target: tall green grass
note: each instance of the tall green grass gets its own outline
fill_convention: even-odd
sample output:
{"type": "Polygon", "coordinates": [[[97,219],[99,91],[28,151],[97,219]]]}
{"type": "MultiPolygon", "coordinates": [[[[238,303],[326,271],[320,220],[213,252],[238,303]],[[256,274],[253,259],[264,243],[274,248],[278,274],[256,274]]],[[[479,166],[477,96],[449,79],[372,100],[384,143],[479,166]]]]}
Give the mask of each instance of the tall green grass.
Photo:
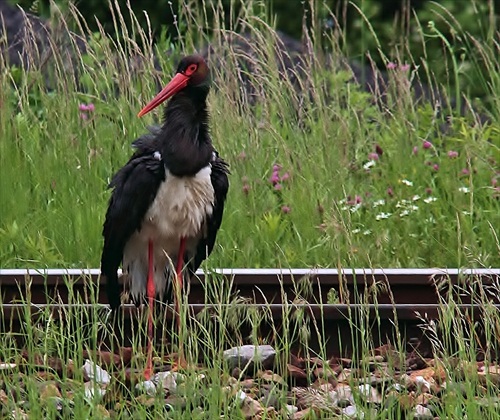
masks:
{"type": "MultiPolygon", "coordinates": [[[[321,28],[313,28],[310,38],[306,33],[304,57],[295,73],[284,75],[279,72],[281,58],[275,54],[278,35],[255,2],[245,7],[226,30],[219,5],[214,4],[215,27],[209,28],[200,12],[188,2],[178,10],[178,23],[188,35],[174,45],[166,38],[153,45],[150,28],[134,26],[124,33],[123,16],[136,22],[127,9],[111,4],[116,21],[116,34],[89,33],[76,8],[63,17],[54,6],[54,22],[69,22],[85,39],[87,53],[68,60],[56,43],[51,44],[52,59],[40,69],[36,59],[38,51],[31,51],[32,65],[29,71],[5,67],[1,73],[0,144],[0,233],[0,265],[4,267],[97,267],[102,243],[100,233],[108,199],[107,182],[132,152],[130,144],[156,117],[136,118],[136,112],[172,74],[180,55],[192,52],[210,40],[215,51],[211,56],[214,87],[210,96],[212,134],[216,147],[231,166],[231,187],[216,250],[208,263],[212,266],[326,266],[498,266],[500,259],[493,235],[499,222],[498,171],[500,128],[497,112],[493,109],[488,124],[478,124],[479,114],[470,107],[464,117],[444,104],[439,114],[431,102],[415,101],[410,85],[412,80],[430,84],[431,92],[450,98],[461,90],[455,74],[462,70],[456,62],[447,80],[434,81],[434,70],[418,57],[408,59],[409,68],[389,68],[385,103],[381,105],[351,80],[351,73],[335,58],[341,53],[340,42],[349,35],[339,33],[325,40],[315,35],[321,28]],[[275,163],[290,175],[277,192],[270,181],[275,163]],[[245,31],[252,39],[245,50],[226,40],[244,40],[232,30],[245,31]],[[90,103],[96,107],[82,118],[78,105],[90,103]],[[319,49],[327,43],[334,59],[326,59],[319,49]],[[377,144],[384,154],[370,164],[377,144]],[[254,88],[254,96],[244,92],[243,80],[254,88]],[[153,54],[158,58],[162,71],[154,69],[153,54]],[[424,140],[431,143],[430,149],[423,149],[424,140]],[[43,84],[48,76],[52,90],[43,84]]],[[[492,102],[498,101],[499,49],[494,30],[490,40],[481,44],[463,32],[474,58],[469,65],[487,66],[490,79],[481,81],[488,86],[492,102]]],[[[431,29],[419,21],[420,40],[401,39],[409,52],[413,43],[424,42],[431,29]]],[[[381,50],[372,52],[397,63],[403,57],[381,50]]],[[[377,38],[367,22],[366,36],[377,38]]],[[[457,22],[449,21],[457,31],[457,22]]]]}

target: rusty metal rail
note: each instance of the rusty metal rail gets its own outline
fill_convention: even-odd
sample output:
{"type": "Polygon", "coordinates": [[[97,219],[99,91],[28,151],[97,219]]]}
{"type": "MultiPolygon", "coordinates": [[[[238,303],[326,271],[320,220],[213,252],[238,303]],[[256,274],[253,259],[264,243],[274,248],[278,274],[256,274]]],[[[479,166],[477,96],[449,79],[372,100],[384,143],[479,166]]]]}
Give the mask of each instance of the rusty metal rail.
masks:
{"type": "MultiPolygon", "coordinates": [[[[226,289],[226,293],[218,296],[243,298],[246,308],[265,312],[271,316],[275,325],[280,325],[284,317],[300,310],[323,323],[329,344],[329,352],[335,355],[339,350],[336,344],[340,336],[344,342],[352,342],[351,332],[355,323],[363,317],[375,329],[380,340],[393,336],[395,321],[408,342],[425,341],[420,325],[423,317],[433,319],[439,317],[444,302],[449,301],[456,303],[454,310],[464,314],[473,319],[481,319],[483,307],[469,295],[481,292],[500,312],[500,297],[491,291],[500,289],[500,269],[325,269],[219,269],[207,275],[200,271],[190,285],[188,312],[195,316],[203,311],[219,311],[230,306],[229,302],[221,301],[206,291],[210,286],[205,283],[216,284],[215,289],[226,289]]],[[[76,306],[89,312],[97,308],[107,311],[104,283],[99,277],[99,270],[93,269],[8,270],[0,268],[0,333],[22,330],[22,324],[27,312],[33,318],[45,316],[49,310],[52,320],[57,320],[76,306]]],[[[140,318],[134,305],[127,304],[122,307],[125,322],[129,327],[140,318]]],[[[165,319],[172,319],[172,309],[169,305],[165,319]]],[[[270,329],[264,325],[263,334],[269,333],[270,329]]]]}

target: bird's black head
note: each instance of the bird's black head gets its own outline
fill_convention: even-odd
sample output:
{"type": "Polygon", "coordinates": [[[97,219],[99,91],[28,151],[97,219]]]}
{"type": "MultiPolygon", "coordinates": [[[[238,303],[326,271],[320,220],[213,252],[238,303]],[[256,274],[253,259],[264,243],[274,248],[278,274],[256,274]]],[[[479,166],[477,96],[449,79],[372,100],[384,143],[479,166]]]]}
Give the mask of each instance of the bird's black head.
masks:
{"type": "Polygon", "coordinates": [[[183,58],[178,65],[176,73],[183,74],[189,78],[188,85],[197,87],[200,86],[209,86],[210,82],[210,73],[207,65],[203,57],[199,55],[191,55],[183,58]]]}
{"type": "Polygon", "coordinates": [[[157,95],[139,112],[138,116],[140,117],[149,112],[174,95],[188,87],[199,88],[203,88],[206,90],[205,97],[210,84],[210,73],[207,64],[201,55],[191,55],[183,58],[179,64],[175,75],[162,91],[157,95]]]}

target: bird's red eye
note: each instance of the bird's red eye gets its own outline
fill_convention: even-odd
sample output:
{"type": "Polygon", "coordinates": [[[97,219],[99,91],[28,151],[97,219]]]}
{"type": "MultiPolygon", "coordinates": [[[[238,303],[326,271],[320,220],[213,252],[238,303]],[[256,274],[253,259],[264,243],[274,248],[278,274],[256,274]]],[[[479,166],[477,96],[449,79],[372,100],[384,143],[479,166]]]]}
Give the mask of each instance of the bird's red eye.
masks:
{"type": "Polygon", "coordinates": [[[185,71],[186,76],[191,76],[195,71],[196,73],[197,68],[198,68],[197,64],[190,64],[185,71]]]}

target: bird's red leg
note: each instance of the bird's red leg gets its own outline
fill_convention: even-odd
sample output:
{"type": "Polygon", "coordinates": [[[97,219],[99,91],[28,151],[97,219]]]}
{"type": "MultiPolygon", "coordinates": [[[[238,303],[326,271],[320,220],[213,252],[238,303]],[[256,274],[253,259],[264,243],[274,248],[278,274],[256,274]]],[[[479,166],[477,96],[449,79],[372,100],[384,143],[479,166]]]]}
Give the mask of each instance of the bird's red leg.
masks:
{"type": "Polygon", "coordinates": [[[180,301],[182,297],[183,282],[182,271],[184,263],[184,258],[186,243],[186,237],[181,237],[180,242],[176,270],[177,292],[174,294],[176,317],[178,329],[179,344],[178,353],[178,366],[184,368],[187,366],[184,356],[182,342],[183,338],[181,333],[182,328],[180,308],[180,301]]]}
{"type": "Polygon", "coordinates": [[[152,240],[149,240],[148,245],[148,266],[147,287],[148,309],[148,333],[147,356],[146,367],[144,372],[144,376],[146,380],[150,380],[153,372],[152,360],[153,344],[153,319],[154,301],[155,293],[154,272],[153,249],[153,244],[152,240]]]}

